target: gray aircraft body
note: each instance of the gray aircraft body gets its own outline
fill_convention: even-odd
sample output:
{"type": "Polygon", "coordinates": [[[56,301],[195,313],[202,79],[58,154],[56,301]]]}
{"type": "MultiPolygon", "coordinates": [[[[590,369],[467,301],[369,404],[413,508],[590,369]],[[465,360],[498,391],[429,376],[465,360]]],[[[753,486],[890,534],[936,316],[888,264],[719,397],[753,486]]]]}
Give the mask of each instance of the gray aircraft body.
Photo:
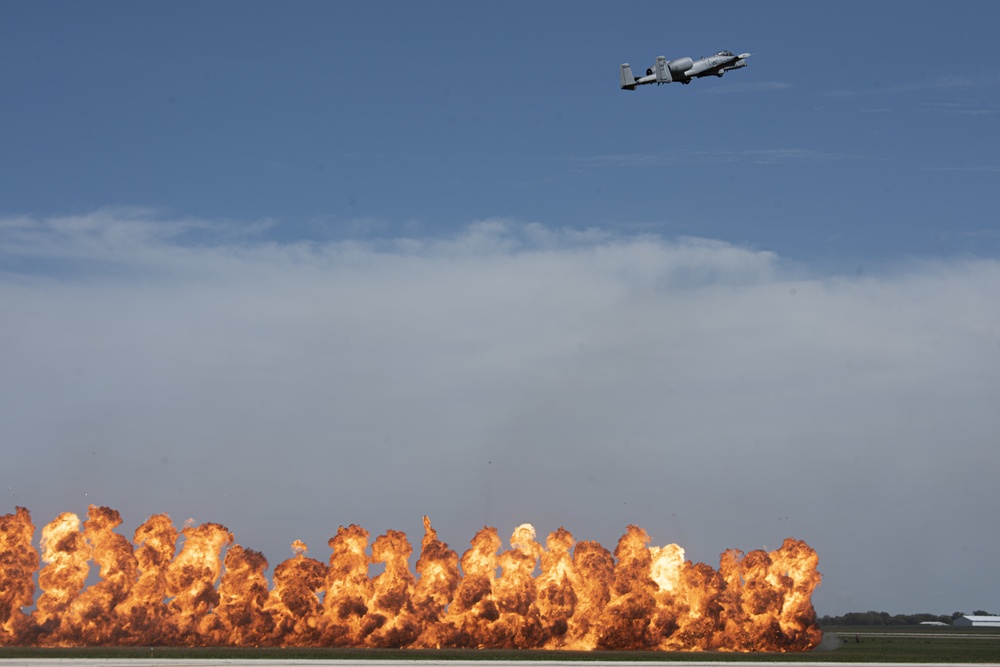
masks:
{"type": "Polygon", "coordinates": [[[721,51],[713,55],[700,58],[696,60],[686,57],[668,61],[664,56],[657,57],[655,65],[646,70],[646,75],[639,78],[635,78],[628,63],[623,63],[620,67],[621,89],[635,90],[637,86],[654,83],[659,84],[677,82],[688,84],[692,79],[712,75],[721,77],[728,71],[747,66],[746,58],[751,57],[750,53],[735,55],[729,51],[721,51]]]}

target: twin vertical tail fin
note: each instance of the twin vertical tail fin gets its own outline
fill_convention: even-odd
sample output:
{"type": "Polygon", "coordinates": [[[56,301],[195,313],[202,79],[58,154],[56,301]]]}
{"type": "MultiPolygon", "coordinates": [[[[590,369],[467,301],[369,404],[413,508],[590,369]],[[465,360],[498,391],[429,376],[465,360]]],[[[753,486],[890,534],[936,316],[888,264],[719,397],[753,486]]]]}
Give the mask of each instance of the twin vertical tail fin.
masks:
{"type": "Polygon", "coordinates": [[[672,82],[672,75],[666,59],[664,56],[658,56],[656,60],[655,72],[657,84],[659,84],[672,82]]]}
{"type": "Polygon", "coordinates": [[[620,89],[635,90],[636,86],[636,81],[633,75],[629,63],[625,63],[620,66],[620,89]]]}
{"type": "Polygon", "coordinates": [[[620,89],[635,90],[638,85],[650,84],[654,82],[658,84],[669,83],[673,81],[672,71],[670,67],[671,63],[663,56],[658,56],[654,66],[646,70],[645,76],[637,80],[634,76],[628,63],[621,64],[620,69],[620,89]]]}

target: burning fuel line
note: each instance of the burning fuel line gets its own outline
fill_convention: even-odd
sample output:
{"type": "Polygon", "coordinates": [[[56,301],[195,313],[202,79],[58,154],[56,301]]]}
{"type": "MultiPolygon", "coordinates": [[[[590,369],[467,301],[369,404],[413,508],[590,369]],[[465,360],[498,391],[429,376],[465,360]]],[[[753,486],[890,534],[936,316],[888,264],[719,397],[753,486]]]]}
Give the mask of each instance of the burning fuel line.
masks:
{"type": "Polygon", "coordinates": [[[35,528],[26,508],[0,517],[0,646],[230,646],[561,649],[572,650],[803,651],[813,649],[821,638],[810,596],[820,581],[817,553],[804,542],[788,538],[776,551],[724,551],[718,568],[685,560],[680,546],[650,547],[646,531],[629,525],[613,554],[595,541],[578,542],[562,527],[549,535],[543,548],[529,524],[518,526],[505,550],[495,528],[484,527],[461,557],[438,538],[427,517],[414,575],[409,566],[413,549],[404,532],[389,530],[369,544],[369,533],[358,525],[342,526],[328,543],[332,551],[328,564],[307,556],[305,544],[293,542],[295,555],[274,567],[272,586],[265,575],[269,563],[263,554],[233,543],[234,535],[221,524],[206,523],[177,530],[166,514],[153,515],[135,531],[132,544],[115,530],[122,522],[117,510],[91,505],[81,532],[79,516],[65,512],[41,529],[40,552],[32,545],[35,528]],[[86,586],[92,562],[99,569],[100,581],[86,586]],[[381,574],[369,576],[371,564],[385,564],[381,574]],[[35,598],[35,572],[42,595],[35,598]]]}

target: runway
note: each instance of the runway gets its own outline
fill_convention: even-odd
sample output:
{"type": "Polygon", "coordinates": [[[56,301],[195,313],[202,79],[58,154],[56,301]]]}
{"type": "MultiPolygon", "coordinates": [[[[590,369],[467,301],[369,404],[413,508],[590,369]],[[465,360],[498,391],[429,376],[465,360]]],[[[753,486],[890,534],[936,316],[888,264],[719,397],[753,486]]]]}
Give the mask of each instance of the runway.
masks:
{"type": "MultiPolygon", "coordinates": [[[[486,664],[495,667],[571,667],[579,664],[588,667],[648,667],[659,663],[655,661],[614,661],[510,660],[331,660],[321,659],[314,660],[250,659],[190,659],[144,658],[80,659],[16,658],[12,659],[0,659],[0,667],[263,667],[370,667],[481,667],[486,664]]],[[[804,660],[800,662],[776,661],[686,661],[664,660],[663,664],[673,667],[784,667],[795,664],[804,664],[817,667],[844,667],[845,663],[804,660]]],[[[892,663],[892,667],[953,667],[959,663],[892,663]]],[[[851,662],[850,667],[885,667],[887,663],[869,662],[851,662]]],[[[1000,667],[1000,663],[976,663],[977,667],[1000,667]]]]}

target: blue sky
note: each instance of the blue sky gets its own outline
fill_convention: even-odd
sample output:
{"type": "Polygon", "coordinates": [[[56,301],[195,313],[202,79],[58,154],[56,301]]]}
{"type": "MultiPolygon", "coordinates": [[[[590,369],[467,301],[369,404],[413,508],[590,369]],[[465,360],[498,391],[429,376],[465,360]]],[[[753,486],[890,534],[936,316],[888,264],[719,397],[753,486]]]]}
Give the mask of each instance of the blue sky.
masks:
{"type": "Polygon", "coordinates": [[[586,5],[557,3],[515,5],[298,3],[290,7],[266,3],[130,4],[8,3],[4,9],[3,177],[7,212],[40,214],[69,213],[111,205],[153,207],[170,215],[279,221],[277,238],[345,238],[362,232],[393,236],[406,225],[437,235],[486,217],[503,216],[553,225],[710,236],[803,258],[996,253],[998,76],[991,64],[990,44],[1000,9],[991,3],[772,3],[764,6],[735,2],[691,7],[681,13],[661,4],[586,5]],[[657,57],[700,56],[723,48],[754,52],[750,67],[725,79],[700,80],[696,86],[617,90],[618,63],[645,69],[657,57]]]}
{"type": "Polygon", "coordinates": [[[997,610],[995,500],[1000,292],[1000,78],[993,63],[1000,4],[885,2],[661,3],[133,3],[5,2],[0,7],[0,304],[7,316],[0,332],[0,437],[13,452],[0,477],[7,508],[28,506],[39,527],[63,510],[84,514],[90,501],[122,509],[128,532],[153,512],[227,524],[240,542],[279,562],[292,539],[303,539],[325,560],[325,541],[340,523],[404,529],[418,542],[421,514],[430,514],[443,538],[458,550],[487,521],[505,533],[524,520],[613,546],[629,522],[713,565],[723,548],[774,548],[790,534],[818,548],[825,580],[815,597],[818,613],[997,610]],[[754,53],[746,69],[684,85],[618,90],[618,64],[644,69],[659,55],[697,57],[723,49],[754,53]]]}

